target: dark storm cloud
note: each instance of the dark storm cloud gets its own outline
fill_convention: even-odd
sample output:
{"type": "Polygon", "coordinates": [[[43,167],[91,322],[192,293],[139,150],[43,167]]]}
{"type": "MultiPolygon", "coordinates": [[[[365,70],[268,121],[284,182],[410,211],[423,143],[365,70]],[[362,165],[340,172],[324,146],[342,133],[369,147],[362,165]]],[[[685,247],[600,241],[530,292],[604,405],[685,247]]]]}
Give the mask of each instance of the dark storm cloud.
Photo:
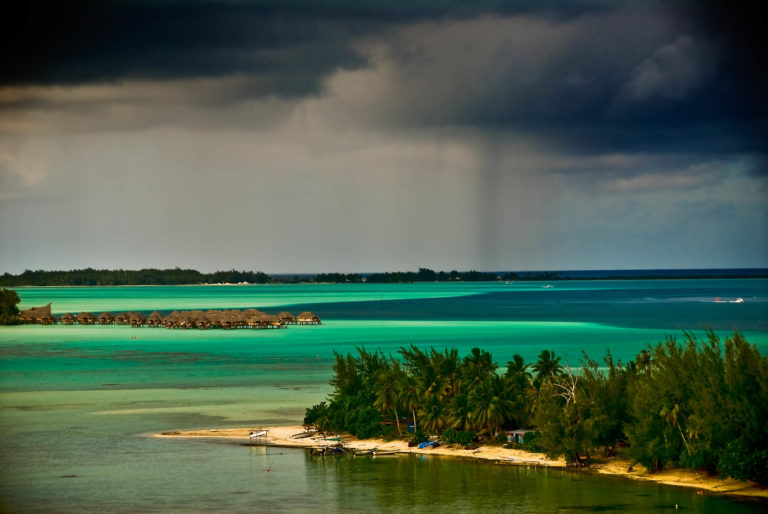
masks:
{"type": "MultiPolygon", "coordinates": [[[[363,70],[375,67],[375,60],[358,46],[366,38],[385,42],[398,77],[381,77],[382,81],[392,80],[395,90],[390,102],[373,97],[371,105],[383,104],[381,117],[398,126],[468,126],[487,131],[519,131],[571,153],[628,152],[765,152],[767,111],[762,86],[765,82],[764,51],[755,46],[758,18],[748,7],[724,8],[722,2],[660,2],[552,1],[548,2],[429,0],[403,2],[342,0],[322,3],[308,0],[241,1],[23,1],[5,17],[4,54],[11,56],[0,70],[0,85],[83,85],[134,80],[171,80],[241,76],[254,78],[198,99],[209,107],[270,95],[298,98],[323,94],[324,80],[340,69],[363,70]],[[480,35],[463,43],[461,30],[476,30],[480,35]],[[419,38],[443,31],[444,36],[429,44],[419,38]],[[468,25],[451,34],[449,26],[468,21],[468,25]],[[415,26],[410,38],[402,33],[415,26]],[[483,40],[484,31],[494,37],[483,40]]],[[[4,109],[49,109],[45,99],[30,98],[2,104],[4,109]]],[[[70,104],[67,109],[88,108],[70,104]]]]}
{"type": "MultiPolygon", "coordinates": [[[[527,2],[430,0],[401,2],[344,0],[331,2],[318,2],[307,0],[205,1],[199,0],[139,1],[79,0],[67,1],[34,0],[17,2],[4,9],[3,52],[8,56],[0,73],[0,84],[76,84],[132,78],[180,78],[259,73],[273,78],[265,86],[265,92],[282,95],[299,95],[313,92],[321,76],[336,68],[363,65],[360,57],[349,48],[350,38],[391,26],[420,20],[470,16],[488,12],[505,13],[531,10],[527,2]]],[[[601,7],[602,1],[576,2],[543,2],[537,9],[550,10],[562,17],[601,7]]]]}

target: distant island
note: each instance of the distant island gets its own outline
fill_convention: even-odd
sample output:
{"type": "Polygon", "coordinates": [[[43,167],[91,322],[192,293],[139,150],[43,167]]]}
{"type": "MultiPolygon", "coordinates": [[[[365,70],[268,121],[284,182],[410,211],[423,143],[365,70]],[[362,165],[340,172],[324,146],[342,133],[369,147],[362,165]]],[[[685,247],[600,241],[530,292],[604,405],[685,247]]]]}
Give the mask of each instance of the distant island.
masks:
{"type": "Polygon", "coordinates": [[[536,271],[437,271],[427,268],[420,268],[416,271],[405,271],[361,273],[277,274],[269,275],[260,271],[240,271],[234,270],[205,273],[192,269],[171,268],[165,269],[148,268],[137,270],[115,270],[86,268],[74,270],[36,271],[28,270],[16,275],[8,273],[0,274],[0,286],[7,287],[32,286],[108,286],[143,285],[245,284],[337,283],[402,283],[425,282],[536,281],[672,279],[722,278],[768,278],[768,268],[728,269],[710,269],[616,270],[536,271]]]}

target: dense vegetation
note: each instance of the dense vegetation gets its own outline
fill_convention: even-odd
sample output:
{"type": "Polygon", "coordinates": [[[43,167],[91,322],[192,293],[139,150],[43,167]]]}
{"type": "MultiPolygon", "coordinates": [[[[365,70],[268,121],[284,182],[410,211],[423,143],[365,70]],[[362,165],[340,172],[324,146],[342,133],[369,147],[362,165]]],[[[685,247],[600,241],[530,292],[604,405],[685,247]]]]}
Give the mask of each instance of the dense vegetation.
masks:
{"type": "Polygon", "coordinates": [[[14,291],[3,288],[0,288],[0,325],[18,324],[18,317],[19,311],[17,306],[20,301],[18,294],[14,291]]]}
{"type": "Polygon", "coordinates": [[[261,272],[243,271],[219,271],[209,274],[205,274],[195,270],[175,268],[170,269],[112,270],[100,270],[89,268],[80,270],[60,271],[32,271],[28,270],[18,275],[13,275],[6,273],[0,276],[0,285],[7,286],[69,286],[164,285],[198,284],[203,283],[236,283],[240,282],[259,283],[265,283],[269,281],[269,276],[261,272]]]}
{"type": "Polygon", "coordinates": [[[419,268],[418,271],[372,273],[368,275],[358,274],[329,273],[319,274],[309,280],[319,282],[325,282],[342,283],[346,282],[355,283],[363,282],[376,283],[442,282],[459,281],[474,282],[478,281],[537,280],[555,280],[560,278],[560,274],[556,272],[495,273],[470,270],[461,272],[454,270],[449,272],[441,271],[437,272],[427,268],[419,268]]]}
{"type": "MultiPolygon", "coordinates": [[[[292,276],[281,275],[271,276],[261,272],[229,270],[205,274],[193,269],[180,269],[100,270],[88,268],[79,270],[59,271],[27,270],[17,275],[6,273],[0,275],[0,286],[88,286],[111,285],[172,285],[214,283],[301,283],[305,282],[324,283],[394,283],[462,281],[466,282],[485,281],[549,281],[572,280],[627,279],[696,278],[698,275],[683,275],[670,271],[657,274],[642,273],[636,276],[624,274],[617,275],[610,271],[598,272],[592,276],[572,276],[562,272],[519,272],[441,271],[437,272],[427,268],[420,268],[416,271],[385,272],[365,274],[357,273],[322,273],[314,275],[292,276]]],[[[705,278],[725,278],[768,277],[765,269],[751,270],[737,270],[731,273],[709,273],[701,276],[705,278]]]]}
{"type": "Polygon", "coordinates": [[[700,468],[734,478],[768,482],[768,359],[738,333],[723,342],[711,331],[705,343],[686,332],[682,343],[672,338],[644,351],[628,364],[616,363],[608,352],[603,367],[585,355],[580,370],[573,370],[552,352],[544,350],[532,366],[516,354],[501,373],[489,353],[477,348],[461,359],[455,349],[423,351],[413,346],[400,349],[398,358],[358,348],[358,357],[337,354],[331,384],[334,389],[328,400],[307,409],[304,425],[326,431],[348,431],[362,438],[385,435],[405,435],[407,422],[415,427],[414,439],[424,440],[427,434],[438,435],[445,441],[465,444],[476,438],[494,439],[503,428],[535,427],[538,432],[526,434],[524,447],[554,456],[564,456],[569,463],[580,464],[598,452],[610,456],[620,447],[631,459],[655,471],[669,465],[700,468]]]}

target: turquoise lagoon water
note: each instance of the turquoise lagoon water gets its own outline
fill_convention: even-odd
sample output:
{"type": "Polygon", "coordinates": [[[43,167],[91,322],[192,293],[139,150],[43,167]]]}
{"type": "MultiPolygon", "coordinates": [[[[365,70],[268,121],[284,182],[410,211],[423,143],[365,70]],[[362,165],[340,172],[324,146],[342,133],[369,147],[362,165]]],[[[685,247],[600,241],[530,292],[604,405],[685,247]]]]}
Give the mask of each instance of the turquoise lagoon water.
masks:
{"type": "Polygon", "coordinates": [[[689,490],[558,471],[479,464],[437,458],[309,459],[300,451],[246,447],[213,441],[167,441],[150,437],[163,430],[298,423],[306,407],[326,397],[334,352],[353,352],[358,345],[392,354],[402,345],[457,347],[464,354],[474,345],[489,349],[501,366],[517,352],[530,361],[545,347],[577,365],[583,350],[596,359],[609,347],[616,358],[632,359],[641,349],[685,328],[700,332],[708,325],[724,336],[739,328],[764,352],[768,352],[768,280],[723,280],[558,282],[545,289],[541,283],[419,284],[391,285],[223,286],[80,288],[19,288],[23,307],[53,302],[54,312],[257,307],[269,311],[311,309],[324,319],[320,327],[292,327],[277,331],[177,331],[130,327],[28,326],[0,327],[0,460],[0,510],[30,512],[134,511],[349,511],[353,510],[577,512],[603,510],[642,512],[679,507],[695,512],[762,511],[765,503],[698,495],[689,490]],[[727,303],[741,296],[743,303],[727,303]]]}

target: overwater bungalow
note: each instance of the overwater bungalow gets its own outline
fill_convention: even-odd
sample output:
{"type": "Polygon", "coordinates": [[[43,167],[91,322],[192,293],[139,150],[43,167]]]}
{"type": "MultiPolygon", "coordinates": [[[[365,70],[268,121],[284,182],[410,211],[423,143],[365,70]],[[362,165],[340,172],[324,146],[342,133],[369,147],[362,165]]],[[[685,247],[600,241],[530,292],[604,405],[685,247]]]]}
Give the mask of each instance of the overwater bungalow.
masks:
{"type": "Polygon", "coordinates": [[[137,312],[130,312],[129,315],[129,322],[132,327],[141,327],[146,321],[146,317],[143,313],[137,312]]]}
{"type": "Polygon", "coordinates": [[[305,311],[301,313],[296,317],[297,321],[296,322],[300,325],[317,325],[321,324],[320,318],[312,312],[305,311]]]}
{"type": "Polygon", "coordinates": [[[181,313],[178,311],[174,310],[163,319],[163,325],[167,328],[179,328],[178,325],[180,321],[181,313]]]}
{"type": "Polygon", "coordinates": [[[146,322],[147,327],[158,327],[163,325],[164,320],[162,316],[159,312],[155,310],[147,317],[146,322]]]}
{"type": "Polygon", "coordinates": [[[205,312],[205,315],[209,322],[211,328],[221,328],[222,315],[222,311],[212,309],[205,312]]]}
{"type": "Polygon", "coordinates": [[[203,329],[208,329],[211,325],[210,321],[205,314],[205,313],[199,310],[189,312],[189,318],[194,328],[203,329]]]}
{"type": "Polygon", "coordinates": [[[109,312],[104,312],[99,315],[97,319],[99,324],[103,325],[112,324],[115,322],[115,316],[109,312]]]}
{"type": "Polygon", "coordinates": [[[222,312],[221,321],[221,327],[227,329],[236,328],[240,326],[244,326],[248,324],[242,313],[238,310],[226,310],[222,312]]]}
{"type": "Polygon", "coordinates": [[[51,313],[51,303],[44,306],[34,307],[21,311],[19,315],[19,322],[24,323],[55,324],[55,319],[51,313]]]}
{"type": "Polygon", "coordinates": [[[115,317],[115,324],[122,325],[124,325],[129,323],[129,313],[125,312],[124,312],[117,314],[115,317]]]}
{"type": "Polygon", "coordinates": [[[262,324],[263,328],[282,328],[282,324],[276,315],[271,315],[267,314],[262,317],[262,324]]]}
{"type": "Polygon", "coordinates": [[[71,325],[75,324],[77,320],[75,316],[74,316],[70,313],[66,313],[61,316],[61,323],[64,325],[71,325]]]}
{"type": "Polygon", "coordinates": [[[78,323],[81,325],[93,325],[98,320],[94,314],[87,312],[81,312],[77,317],[78,323]]]}
{"type": "Polygon", "coordinates": [[[291,314],[290,312],[284,311],[276,315],[279,320],[283,325],[294,324],[296,323],[296,317],[291,314]]]}
{"type": "Polygon", "coordinates": [[[246,322],[248,327],[256,329],[261,327],[262,320],[265,315],[264,313],[249,313],[246,317],[246,322]]]}

